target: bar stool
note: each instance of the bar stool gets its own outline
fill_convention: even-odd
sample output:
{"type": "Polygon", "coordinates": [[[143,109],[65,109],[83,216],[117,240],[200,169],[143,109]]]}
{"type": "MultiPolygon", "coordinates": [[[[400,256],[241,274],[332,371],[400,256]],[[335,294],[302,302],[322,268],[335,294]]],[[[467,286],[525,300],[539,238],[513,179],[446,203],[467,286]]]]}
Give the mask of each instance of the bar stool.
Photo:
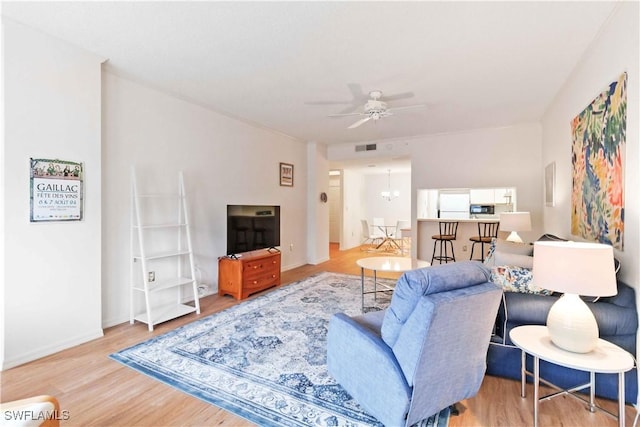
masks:
{"type": "Polygon", "coordinates": [[[472,242],[472,248],[470,256],[471,261],[473,257],[474,248],[476,243],[481,243],[481,259],[478,261],[484,261],[485,251],[484,244],[490,244],[492,239],[497,237],[498,230],[499,226],[499,222],[478,222],[478,236],[472,236],[468,239],[472,242]]]}
{"type": "Polygon", "coordinates": [[[455,257],[453,245],[453,240],[456,240],[458,223],[457,221],[439,221],[439,234],[431,236],[435,241],[431,263],[432,265],[434,260],[438,260],[441,264],[444,260],[446,264],[450,261],[455,262],[455,257]],[[436,246],[439,242],[440,247],[439,254],[436,257],[436,246]],[[451,255],[448,254],[447,249],[447,242],[451,247],[451,255]],[[444,255],[443,252],[443,245],[444,247],[444,255]]]}

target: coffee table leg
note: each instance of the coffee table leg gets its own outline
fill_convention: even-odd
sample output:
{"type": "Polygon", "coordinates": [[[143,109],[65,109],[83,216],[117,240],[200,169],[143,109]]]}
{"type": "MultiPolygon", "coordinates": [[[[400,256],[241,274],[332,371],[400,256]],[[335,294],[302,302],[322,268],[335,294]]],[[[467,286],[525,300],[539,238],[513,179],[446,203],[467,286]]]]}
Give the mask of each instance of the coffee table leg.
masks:
{"type": "Polygon", "coordinates": [[[373,270],[374,282],[374,301],[377,301],[377,271],[375,270],[373,270]]]}
{"type": "Polygon", "coordinates": [[[539,357],[534,355],[533,358],[534,382],[534,397],[533,395],[534,401],[534,427],[538,427],[538,421],[539,399],[539,379],[540,381],[539,372],[539,357]]]}
{"type": "Polygon", "coordinates": [[[364,279],[365,281],[364,274],[364,267],[361,267],[361,310],[363,314],[364,312],[364,279]]]}

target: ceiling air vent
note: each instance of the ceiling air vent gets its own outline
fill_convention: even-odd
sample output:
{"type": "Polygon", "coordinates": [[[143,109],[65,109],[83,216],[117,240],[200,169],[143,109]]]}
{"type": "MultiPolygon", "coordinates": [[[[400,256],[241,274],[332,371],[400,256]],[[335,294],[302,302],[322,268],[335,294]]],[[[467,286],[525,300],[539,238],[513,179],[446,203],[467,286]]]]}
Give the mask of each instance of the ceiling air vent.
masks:
{"type": "Polygon", "coordinates": [[[355,146],[355,150],[356,152],[373,151],[377,150],[377,144],[366,144],[362,145],[357,145],[355,146]]]}

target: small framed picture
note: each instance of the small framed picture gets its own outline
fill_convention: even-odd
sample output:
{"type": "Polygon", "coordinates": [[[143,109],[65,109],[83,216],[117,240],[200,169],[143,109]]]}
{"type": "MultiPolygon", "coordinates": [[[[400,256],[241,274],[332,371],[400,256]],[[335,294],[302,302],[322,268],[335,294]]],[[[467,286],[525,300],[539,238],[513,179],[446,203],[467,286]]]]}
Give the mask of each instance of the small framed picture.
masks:
{"type": "Polygon", "coordinates": [[[286,163],[281,163],[279,168],[280,172],[280,186],[288,186],[292,187],[294,184],[294,165],[286,163]]]}

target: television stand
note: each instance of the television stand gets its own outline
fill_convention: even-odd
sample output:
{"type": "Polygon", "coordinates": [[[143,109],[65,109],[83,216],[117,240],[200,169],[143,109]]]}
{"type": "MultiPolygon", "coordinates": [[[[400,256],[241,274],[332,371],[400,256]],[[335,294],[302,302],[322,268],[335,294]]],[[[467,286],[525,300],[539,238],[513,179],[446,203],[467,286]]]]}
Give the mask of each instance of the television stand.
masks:
{"type": "Polygon", "coordinates": [[[268,250],[257,250],[235,255],[237,257],[220,257],[219,262],[218,293],[220,296],[229,295],[238,300],[244,299],[254,293],[259,292],[268,288],[280,285],[281,253],[268,250]]]}

